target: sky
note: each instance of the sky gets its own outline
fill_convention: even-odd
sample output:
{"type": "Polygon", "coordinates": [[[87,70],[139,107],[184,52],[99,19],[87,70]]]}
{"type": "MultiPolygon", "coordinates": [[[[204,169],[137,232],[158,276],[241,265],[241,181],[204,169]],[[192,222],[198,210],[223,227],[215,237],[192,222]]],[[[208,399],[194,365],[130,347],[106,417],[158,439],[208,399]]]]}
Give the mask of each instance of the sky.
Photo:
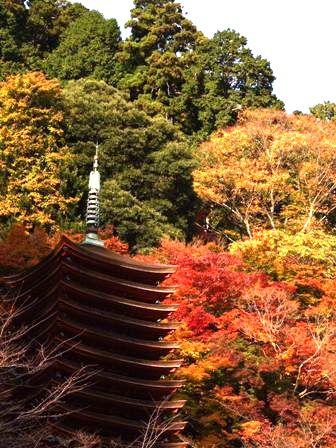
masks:
{"type": "MultiPolygon", "coordinates": [[[[255,55],[260,55],[269,60],[274,73],[277,79],[274,84],[274,91],[279,98],[285,102],[286,109],[289,113],[297,109],[307,113],[310,107],[318,103],[326,101],[336,102],[336,59],[335,54],[336,32],[335,20],[336,14],[336,0],[225,0],[180,0],[186,14],[203,33],[210,37],[217,31],[232,28],[247,38],[249,47],[255,55]]],[[[129,17],[129,12],[133,4],[132,0],[79,0],[82,4],[91,9],[95,9],[103,13],[106,18],[116,17],[124,35],[128,35],[123,26],[129,17]]]]}

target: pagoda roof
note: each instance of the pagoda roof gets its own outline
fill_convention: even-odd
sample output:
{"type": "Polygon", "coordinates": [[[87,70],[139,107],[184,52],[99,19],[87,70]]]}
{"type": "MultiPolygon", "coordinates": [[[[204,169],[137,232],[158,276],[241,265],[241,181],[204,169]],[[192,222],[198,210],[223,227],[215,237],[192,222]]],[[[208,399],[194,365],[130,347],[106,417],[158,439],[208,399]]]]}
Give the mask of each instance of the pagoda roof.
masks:
{"type": "Polygon", "coordinates": [[[10,285],[15,284],[19,281],[24,282],[29,279],[29,282],[37,273],[38,277],[43,270],[50,270],[50,266],[57,264],[57,260],[62,254],[75,255],[77,259],[84,263],[88,263],[97,267],[99,272],[103,272],[106,268],[107,272],[113,266],[122,274],[121,277],[146,280],[146,284],[157,284],[175,272],[177,266],[160,264],[161,265],[143,263],[131,257],[124,255],[120,255],[109,249],[102,247],[85,244],[77,244],[71,241],[70,239],[63,235],[58,243],[48,256],[43,259],[40,263],[19,273],[8,276],[0,277],[0,284],[10,285]]]}
{"type": "MultiPolygon", "coordinates": [[[[174,288],[159,285],[176,270],[176,266],[147,264],[98,246],[76,244],[63,236],[56,247],[45,259],[35,266],[17,274],[0,278],[0,285],[9,290],[17,309],[13,322],[15,326],[25,330],[18,333],[18,338],[26,339],[40,346],[44,344],[62,348],[62,353],[53,364],[30,380],[31,385],[51,383],[58,383],[63,378],[74,374],[84,366],[92,372],[94,380],[87,388],[74,392],[62,405],[67,415],[55,424],[75,429],[92,427],[95,431],[128,437],[130,432],[139,433],[143,426],[142,418],[159,408],[165,413],[176,413],[184,404],[183,400],[168,399],[184,382],[168,378],[181,365],[182,360],[174,359],[173,352],[179,347],[176,342],[163,339],[179,326],[168,318],[177,310],[177,305],[165,302],[174,292],[174,288]]],[[[168,429],[168,433],[176,433],[185,427],[185,423],[176,421],[168,429]]],[[[179,443],[170,446],[186,446],[179,443]]]]}

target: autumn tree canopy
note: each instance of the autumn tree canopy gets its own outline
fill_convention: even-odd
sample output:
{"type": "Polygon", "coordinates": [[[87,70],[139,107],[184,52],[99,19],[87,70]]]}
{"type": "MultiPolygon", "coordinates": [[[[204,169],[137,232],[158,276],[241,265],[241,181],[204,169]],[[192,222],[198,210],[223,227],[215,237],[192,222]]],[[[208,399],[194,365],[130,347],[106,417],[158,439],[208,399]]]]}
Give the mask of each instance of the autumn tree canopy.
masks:
{"type": "Polygon", "coordinates": [[[336,127],[333,122],[320,121],[311,116],[299,115],[288,116],[285,112],[268,110],[247,110],[241,114],[237,125],[213,134],[210,141],[202,144],[197,153],[199,167],[194,174],[194,186],[201,198],[210,204],[215,214],[222,213],[222,223],[224,230],[232,230],[252,237],[257,229],[285,229],[291,231],[308,231],[313,228],[322,228],[328,225],[336,206],[335,197],[336,177],[335,133],[336,127]]]}
{"type": "Polygon", "coordinates": [[[17,220],[30,226],[38,224],[51,228],[62,221],[70,205],[73,201],[62,193],[61,176],[70,159],[70,153],[64,142],[63,129],[64,125],[63,118],[61,89],[58,82],[54,80],[47,80],[42,73],[31,72],[25,75],[18,75],[8,78],[6,82],[0,83],[0,124],[0,216],[2,220],[17,220]]]}
{"type": "MultiPolygon", "coordinates": [[[[298,280],[276,281],[261,271],[247,270],[241,257],[226,252],[223,248],[213,243],[205,245],[198,243],[186,246],[178,242],[164,241],[161,247],[145,259],[179,265],[179,270],[165,283],[178,285],[177,294],[170,299],[180,305],[175,317],[181,324],[177,334],[181,343],[181,354],[185,360],[184,366],[176,375],[187,380],[183,394],[188,400],[185,411],[190,424],[187,431],[202,447],[275,448],[315,447],[330,448],[335,445],[336,413],[334,403],[336,392],[335,355],[334,350],[336,342],[335,334],[336,324],[333,303],[335,299],[335,279],[310,278],[311,271],[302,271],[298,280]]],[[[313,254],[309,253],[301,262],[303,266],[313,254]]]]}
{"type": "Polygon", "coordinates": [[[272,93],[275,76],[268,60],[254,54],[245,37],[230,29],[218,31],[213,37],[204,37],[175,0],[135,0],[128,25],[131,34],[123,41],[117,21],[66,0],[0,0],[0,274],[9,274],[34,265],[50,252],[62,232],[78,243],[83,240],[88,181],[97,142],[102,183],[100,235],[109,249],[124,254],[128,252],[142,260],[178,265],[177,271],[165,284],[178,285],[177,292],[168,299],[180,305],[174,318],[181,324],[177,333],[184,365],[176,374],[187,381],[181,393],[186,399],[187,434],[202,448],[334,448],[336,444],[336,316],[335,310],[336,238],[336,106],[331,101],[315,105],[308,114],[298,111],[289,116],[283,110],[284,104],[272,93]]]}

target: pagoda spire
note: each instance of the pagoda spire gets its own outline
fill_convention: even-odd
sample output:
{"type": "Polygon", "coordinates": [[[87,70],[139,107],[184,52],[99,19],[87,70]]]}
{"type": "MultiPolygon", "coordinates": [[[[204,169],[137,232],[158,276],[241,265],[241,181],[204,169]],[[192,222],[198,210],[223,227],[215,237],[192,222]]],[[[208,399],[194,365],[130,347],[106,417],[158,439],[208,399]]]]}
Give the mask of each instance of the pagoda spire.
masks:
{"type": "Polygon", "coordinates": [[[89,189],[87,205],[86,222],[86,235],[85,239],[84,244],[89,244],[103,247],[104,245],[103,241],[100,240],[98,235],[99,225],[99,195],[101,187],[100,180],[100,174],[98,170],[98,163],[99,147],[98,142],[96,146],[96,151],[93,164],[93,169],[90,174],[89,183],[89,189]]]}

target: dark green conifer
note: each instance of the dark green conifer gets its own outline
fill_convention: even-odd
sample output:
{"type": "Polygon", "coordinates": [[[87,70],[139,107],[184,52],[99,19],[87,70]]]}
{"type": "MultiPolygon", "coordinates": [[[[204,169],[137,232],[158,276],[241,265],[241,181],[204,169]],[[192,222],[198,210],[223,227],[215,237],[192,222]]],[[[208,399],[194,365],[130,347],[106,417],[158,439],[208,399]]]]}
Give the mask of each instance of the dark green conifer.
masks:
{"type": "Polygon", "coordinates": [[[113,84],[115,77],[115,61],[114,57],[121,39],[119,27],[115,19],[106,20],[101,14],[95,11],[87,11],[69,25],[69,26],[61,36],[60,43],[58,47],[49,57],[46,62],[46,68],[49,74],[63,80],[79,79],[90,76],[113,84]]]}
{"type": "Polygon", "coordinates": [[[203,38],[191,21],[184,17],[181,5],[173,0],[134,0],[134,8],[131,12],[131,20],[125,25],[131,29],[131,36],[123,43],[121,51],[117,56],[122,65],[125,73],[120,84],[124,88],[128,89],[132,100],[136,99],[143,94],[148,94],[154,100],[158,100],[165,106],[167,115],[172,116],[170,108],[172,100],[181,95],[185,79],[186,70],[191,67],[194,62],[194,51],[198,42],[203,38]]]}
{"type": "MultiPolygon", "coordinates": [[[[196,203],[196,196],[193,190],[192,172],[194,167],[194,162],[190,148],[179,128],[159,114],[150,115],[144,111],[141,103],[128,101],[124,95],[104,82],[90,79],[83,79],[78,81],[69,81],[64,90],[64,96],[67,143],[72,149],[75,159],[74,166],[66,175],[69,187],[68,193],[79,197],[87,187],[87,174],[91,168],[96,142],[100,142],[100,169],[102,177],[102,199],[101,204],[103,223],[113,224],[121,237],[130,244],[139,248],[151,246],[158,243],[163,235],[186,237],[190,234],[196,203]]],[[[81,199],[77,213],[82,219],[85,213],[85,198],[81,199]]]]}

